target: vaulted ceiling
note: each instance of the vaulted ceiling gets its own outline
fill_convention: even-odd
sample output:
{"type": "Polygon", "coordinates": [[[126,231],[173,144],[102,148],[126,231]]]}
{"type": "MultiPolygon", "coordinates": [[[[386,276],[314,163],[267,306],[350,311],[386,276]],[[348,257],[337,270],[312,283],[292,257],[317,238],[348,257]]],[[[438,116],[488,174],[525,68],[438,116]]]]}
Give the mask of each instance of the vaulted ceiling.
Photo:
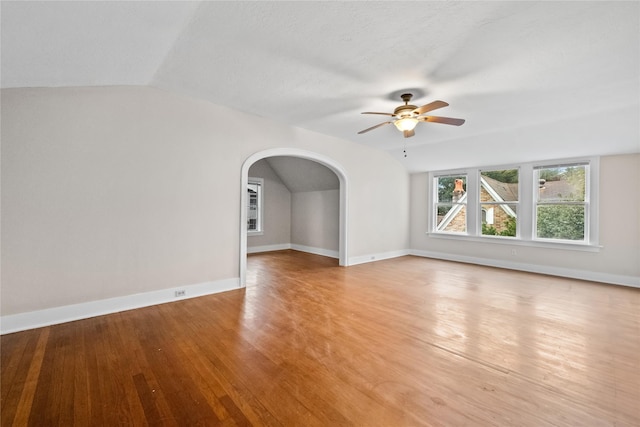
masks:
{"type": "Polygon", "coordinates": [[[388,151],[413,171],[585,155],[640,152],[640,2],[473,1],[367,2],[245,2],[241,1],[161,2],[2,2],[2,88],[33,87],[137,85],[151,86],[206,100],[263,117],[388,151]],[[360,115],[362,111],[391,111],[401,103],[399,94],[413,91],[416,106],[440,99],[451,104],[432,114],[467,119],[462,127],[431,123],[419,123],[415,137],[405,139],[391,124],[359,136],[357,132],[385,120],[384,116],[360,115]]]}

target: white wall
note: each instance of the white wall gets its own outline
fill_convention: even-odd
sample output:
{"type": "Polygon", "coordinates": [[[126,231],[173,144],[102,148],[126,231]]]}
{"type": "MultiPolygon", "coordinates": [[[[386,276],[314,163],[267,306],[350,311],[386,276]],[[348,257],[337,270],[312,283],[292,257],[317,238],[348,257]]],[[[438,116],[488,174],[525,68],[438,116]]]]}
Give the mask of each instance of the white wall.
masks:
{"type": "Polygon", "coordinates": [[[328,251],[327,253],[335,252],[337,258],[339,242],[339,190],[324,190],[326,191],[298,192],[292,194],[292,207],[291,240],[292,244],[312,248],[316,248],[328,251]]]}
{"type": "Polygon", "coordinates": [[[346,141],[287,126],[211,104],[151,88],[113,87],[105,88],[60,88],[8,89],[2,91],[2,317],[15,314],[202,283],[239,279],[240,184],[242,163],[252,154],[269,148],[288,147],[311,151],[332,158],[344,168],[349,178],[348,223],[348,258],[360,260],[373,254],[403,251],[408,247],[409,177],[402,165],[387,154],[346,141]]]}
{"type": "Polygon", "coordinates": [[[640,192],[636,190],[640,179],[640,154],[601,157],[600,163],[600,201],[599,214],[600,244],[602,248],[597,252],[583,252],[568,250],[468,241],[463,242],[427,236],[428,226],[427,222],[428,208],[427,201],[428,173],[411,174],[411,195],[410,246],[413,252],[448,259],[476,262],[484,264],[529,270],[629,285],[640,285],[640,192]],[[512,254],[512,249],[516,249],[517,256],[512,254]]]}
{"type": "Polygon", "coordinates": [[[277,246],[282,245],[289,245],[291,241],[291,194],[287,187],[285,186],[266,160],[262,159],[253,164],[249,170],[249,177],[256,177],[264,179],[263,188],[263,198],[264,204],[263,209],[263,235],[249,235],[247,241],[248,250],[252,248],[277,246]]]}
{"type": "Polygon", "coordinates": [[[263,178],[264,182],[263,194],[264,206],[264,233],[260,235],[248,235],[247,240],[247,252],[251,253],[289,248],[330,256],[338,258],[339,250],[339,229],[340,193],[339,189],[318,191],[298,191],[290,192],[266,159],[260,159],[249,168],[249,176],[263,178]]]}

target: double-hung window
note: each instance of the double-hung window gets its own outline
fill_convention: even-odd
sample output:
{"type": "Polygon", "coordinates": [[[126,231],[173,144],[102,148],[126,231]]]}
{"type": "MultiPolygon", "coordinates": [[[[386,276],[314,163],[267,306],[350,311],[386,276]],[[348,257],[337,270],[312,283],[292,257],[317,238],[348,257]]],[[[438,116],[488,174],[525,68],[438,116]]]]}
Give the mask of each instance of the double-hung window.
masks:
{"type": "Polygon", "coordinates": [[[481,235],[488,236],[517,237],[517,216],[519,200],[519,168],[501,169],[480,170],[479,204],[481,215],[481,235]]]}
{"type": "Polygon", "coordinates": [[[562,246],[587,250],[598,250],[597,211],[598,158],[587,159],[525,163],[500,167],[474,168],[430,173],[431,225],[429,233],[434,236],[500,242],[521,244],[562,246]]]}
{"type": "Polygon", "coordinates": [[[467,175],[461,174],[448,176],[436,176],[435,181],[436,192],[435,197],[436,201],[435,206],[435,227],[438,232],[457,233],[467,233],[467,214],[466,210],[468,196],[466,192],[467,182],[467,175]]]}
{"type": "Polygon", "coordinates": [[[248,204],[247,209],[247,230],[249,235],[263,234],[263,206],[264,202],[263,197],[263,190],[264,182],[262,178],[255,178],[249,177],[247,189],[248,194],[247,201],[248,204]]]}
{"type": "Polygon", "coordinates": [[[589,215],[589,195],[588,191],[589,173],[589,166],[586,162],[581,164],[571,164],[534,167],[534,183],[538,184],[535,194],[535,231],[534,236],[538,239],[549,239],[588,242],[588,229],[584,225],[588,223],[589,215]]]}

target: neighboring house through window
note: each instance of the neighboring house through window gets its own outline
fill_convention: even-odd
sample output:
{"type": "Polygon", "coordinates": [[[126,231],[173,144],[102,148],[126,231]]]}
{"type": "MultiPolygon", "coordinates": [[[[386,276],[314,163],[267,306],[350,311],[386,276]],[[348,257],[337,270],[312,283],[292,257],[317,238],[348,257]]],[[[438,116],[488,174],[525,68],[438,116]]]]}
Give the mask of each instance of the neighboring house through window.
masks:
{"type": "Polygon", "coordinates": [[[480,207],[483,215],[482,220],[481,234],[508,237],[517,237],[517,214],[519,199],[519,169],[502,169],[500,170],[480,170],[480,207]]]}
{"type": "Polygon", "coordinates": [[[467,223],[466,206],[467,202],[466,185],[466,175],[461,174],[449,176],[438,176],[435,180],[437,190],[435,207],[436,217],[436,228],[438,231],[454,233],[466,233],[467,229],[467,223]]]}
{"type": "Polygon", "coordinates": [[[597,158],[579,161],[545,162],[516,165],[504,168],[471,168],[459,171],[447,171],[439,173],[431,173],[432,226],[431,231],[434,235],[507,239],[513,241],[548,242],[597,246],[597,213],[595,200],[597,195],[597,158]]]}
{"type": "Polygon", "coordinates": [[[539,186],[536,199],[535,219],[535,237],[542,239],[561,239],[575,241],[587,241],[587,230],[584,225],[588,222],[589,206],[588,182],[589,172],[588,164],[576,164],[541,167],[534,168],[535,178],[539,186]]]}

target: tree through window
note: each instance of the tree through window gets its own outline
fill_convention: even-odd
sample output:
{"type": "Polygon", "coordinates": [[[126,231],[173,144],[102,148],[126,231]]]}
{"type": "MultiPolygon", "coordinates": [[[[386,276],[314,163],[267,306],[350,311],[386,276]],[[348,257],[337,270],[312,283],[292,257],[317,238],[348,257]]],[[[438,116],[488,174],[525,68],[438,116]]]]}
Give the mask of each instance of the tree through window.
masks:
{"type": "Polygon", "coordinates": [[[486,168],[470,168],[430,173],[431,181],[431,191],[429,199],[431,204],[430,232],[460,238],[490,237],[496,242],[503,240],[537,241],[545,245],[553,242],[568,247],[576,247],[580,244],[594,248],[598,243],[597,205],[598,201],[598,158],[575,160],[560,160],[535,163],[524,163],[502,167],[486,168]]]}
{"type": "Polygon", "coordinates": [[[466,187],[467,179],[466,175],[457,175],[455,176],[440,176],[435,178],[435,183],[437,191],[435,207],[436,221],[436,231],[458,233],[467,233],[467,227],[466,208],[467,200],[466,187]]]}
{"type": "Polygon", "coordinates": [[[482,235],[490,235],[508,237],[516,237],[517,233],[517,211],[519,199],[519,169],[505,169],[503,170],[482,170],[480,176],[480,192],[479,196],[482,215],[482,235]]]}
{"type": "Polygon", "coordinates": [[[587,187],[588,165],[580,164],[539,168],[535,169],[535,179],[538,183],[536,206],[535,237],[543,239],[555,239],[577,241],[586,241],[585,225],[588,208],[587,187]]]}

